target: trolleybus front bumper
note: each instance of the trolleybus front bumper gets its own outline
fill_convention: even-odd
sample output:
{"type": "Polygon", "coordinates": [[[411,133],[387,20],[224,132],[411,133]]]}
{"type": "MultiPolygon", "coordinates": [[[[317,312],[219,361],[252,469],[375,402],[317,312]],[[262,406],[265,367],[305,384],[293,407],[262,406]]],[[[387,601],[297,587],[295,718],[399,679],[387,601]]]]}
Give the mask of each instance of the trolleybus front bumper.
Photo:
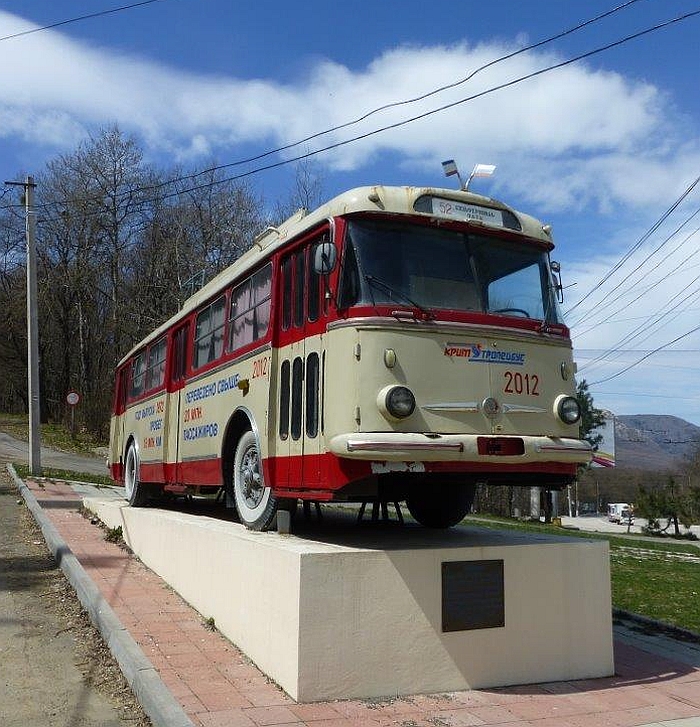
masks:
{"type": "Polygon", "coordinates": [[[360,460],[374,460],[396,462],[445,462],[523,464],[538,463],[562,463],[580,465],[589,463],[592,458],[592,450],[588,442],[579,439],[540,436],[528,436],[401,433],[389,432],[383,433],[370,432],[337,435],[330,440],[330,451],[339,457],[360,460]]]}

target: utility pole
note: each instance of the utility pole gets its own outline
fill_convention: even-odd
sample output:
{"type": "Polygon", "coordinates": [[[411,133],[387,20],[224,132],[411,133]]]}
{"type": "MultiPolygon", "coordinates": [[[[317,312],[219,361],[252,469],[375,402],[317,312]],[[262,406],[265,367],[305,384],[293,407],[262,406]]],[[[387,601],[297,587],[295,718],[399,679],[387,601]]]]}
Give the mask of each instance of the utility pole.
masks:
{"type": "Polygon", "coordinates": [[[38,297],[35,234],[36,217],[33,205],[34,190],[36,186],[32,176],[27,176],[26,182],[6,182],[7,185],[23,187],[26,223],[27,257],[27,319],[28,365],[29,433],[29,465],[30,473],[35,476],[41,474],[41,452],[39,365],[38,324],[38,312],[37,301],[38,297]]]}

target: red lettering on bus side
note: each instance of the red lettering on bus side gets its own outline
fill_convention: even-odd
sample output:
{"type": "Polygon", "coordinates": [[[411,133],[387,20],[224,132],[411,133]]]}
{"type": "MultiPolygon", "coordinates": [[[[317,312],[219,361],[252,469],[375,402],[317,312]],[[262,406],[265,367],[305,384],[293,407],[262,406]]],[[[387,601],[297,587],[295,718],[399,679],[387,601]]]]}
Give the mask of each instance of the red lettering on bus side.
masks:
{"type": "Polygon", "coordinates": [[[268,373],[268,364],[269,360],[267,356],[253,361],[253,371],[252,378],[266,377],[268,373]]]}

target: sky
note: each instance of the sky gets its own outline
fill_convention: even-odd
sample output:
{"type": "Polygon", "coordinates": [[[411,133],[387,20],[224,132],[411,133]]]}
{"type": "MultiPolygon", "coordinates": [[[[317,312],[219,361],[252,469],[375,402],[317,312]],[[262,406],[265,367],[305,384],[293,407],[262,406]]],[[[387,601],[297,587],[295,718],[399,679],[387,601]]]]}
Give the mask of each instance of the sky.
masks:
{"type": "Polygon", "coordinates": [[[235,162],[297,143],[254,164],[231,166],[271,205],[288,197],[293,186],[296,156],[310,153],[311,170],[321,179],[325,198],[364,184],[455,186],[442,175],[441,161],[454,158],[465,176],[476,163],[495,164],[495,176],[474,181],[471,190],[499,199],[552,225],[565,289],[565,305],[580,374],[589,384],[595,405],[618,414],[671,414],[700,425],[700,272],[700,183],[693,184],[700,174],[700,14],[669,22],[700,10],[700,0],[528,0],[430,4],[413,0],[353,3],[205,0],[166,0],[17,37],[7,36],[129,3],[107,1],[4,0],[0,4],[0,172],[4,181],[42,172],[47,162],[114,124],[139,141],[147,161],[166,169],[178,165],[194,169],[235,162]],[[539,44],[615,8],[617,12],[547,43],[539,44]],[[623,40],[666,22],[665,26],[632,39],[623,40]],[[341,124],[345,128],[302,141],[341,124]],[[257,167],[290,161],[272,170],[257,167]]]}

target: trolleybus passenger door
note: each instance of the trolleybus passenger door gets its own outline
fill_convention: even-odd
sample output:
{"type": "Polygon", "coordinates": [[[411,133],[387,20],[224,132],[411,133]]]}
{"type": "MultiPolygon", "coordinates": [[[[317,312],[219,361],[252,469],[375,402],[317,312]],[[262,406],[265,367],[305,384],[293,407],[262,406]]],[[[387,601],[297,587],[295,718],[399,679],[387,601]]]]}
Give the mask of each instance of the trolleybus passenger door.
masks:
{"type": "Polygon", "coordinates": [[[176,483],[182,481],[179,462],[180,456],[179,448],[181,437],[181,426],[183,404],[182,395],[186,377],[187,363],[187,354],[189,334],[189,322],[174,331],[171,340],[171,350],[168,379],[166,405],[164,415],[164,444],[163,459],[167,483],[176,483]]]}
{"type": "Polygon", "coordinates": [[[322,423],[324,340],[324,325],[323,295],[320,278],[313,268],[313,244],[308,244],[289,255],[282,262],[282,339],[290,342],[282,346],[279,353],[278,452],[287,463],[280,473],[287,486],[317,489],[320,484],[320,466],[322,423]]]}

